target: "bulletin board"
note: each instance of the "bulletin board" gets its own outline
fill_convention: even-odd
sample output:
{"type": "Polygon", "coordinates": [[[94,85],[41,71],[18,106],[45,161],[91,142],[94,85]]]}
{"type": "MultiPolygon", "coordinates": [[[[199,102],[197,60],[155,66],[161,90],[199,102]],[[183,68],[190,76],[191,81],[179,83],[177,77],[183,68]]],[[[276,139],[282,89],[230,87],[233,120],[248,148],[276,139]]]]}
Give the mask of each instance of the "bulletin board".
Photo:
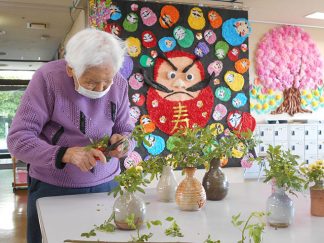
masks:
{"type": "MultiPolygon", "coordinates": [[[[249,97],[249,54],[248,37],[251,32],[247,11],[214,8],[195,5],[141,1],[99,1],[89,1],[89,26],[97,28],[115,34],[126,42],[128,55],[125,60],[121,73],[129,83],[130,116],[133,123],[143,125],[146,132],[150,133],[147,138],[151,145],[141,144],[124,162],[125,168],[150,155],[169,154],[168,148],[172,145],[172,135],[181,127],[205,126],[211,124],[216,127],[219,134],[226,134],[229,130],[254,129],[255,124],[250,114],[249,97]]],[[[229,160],[226,166],[240,166],[241,157],[229,160]]]]}

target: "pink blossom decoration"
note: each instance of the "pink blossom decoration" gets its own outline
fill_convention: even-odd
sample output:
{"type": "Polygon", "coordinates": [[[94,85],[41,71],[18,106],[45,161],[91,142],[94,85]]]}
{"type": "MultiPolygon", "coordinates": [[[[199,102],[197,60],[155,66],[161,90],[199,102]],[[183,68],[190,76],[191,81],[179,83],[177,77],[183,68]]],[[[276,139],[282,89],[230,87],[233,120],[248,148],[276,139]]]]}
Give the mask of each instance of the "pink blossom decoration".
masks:
{"type": "Polygon", "coordinates": [[[284,101],[272,114],[279,114],[285,112],[292,116],[296,113],[303,112],[311,112],[302,108],[301,107],[300,89],[316,89],[323,85],[321,80],[323,76],[323,61],[318,48],[307,32],[305,32],[301,27],[285,25],[273,29],[264,35],[260,42],[256,51],[256,72],[263,87],[267,89],[273,89],[283,91],[284,101]]]}
{"type": "Polygon", "coordinates": [[[252,153],[248,153],[248,154],[244,156],[241,160],[241,166],[246,169],[249,168],[251,168],[253,164],[254,157],[252,153]]]}

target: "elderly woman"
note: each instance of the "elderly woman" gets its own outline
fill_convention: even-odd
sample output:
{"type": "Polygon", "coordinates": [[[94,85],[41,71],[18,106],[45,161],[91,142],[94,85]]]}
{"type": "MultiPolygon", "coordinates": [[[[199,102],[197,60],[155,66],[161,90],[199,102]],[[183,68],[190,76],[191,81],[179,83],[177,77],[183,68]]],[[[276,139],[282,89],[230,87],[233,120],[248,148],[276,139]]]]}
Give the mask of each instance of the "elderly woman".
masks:
{"type": "Polygon", "coordinates": [[[110,152],[111,159],[107,162],[105,155],[100,150],[85,148],[93,140],[97,140],[109,135],[111,144],[116,143],[131,133],[134,127],[129,121],[129,107],[127,82],[118,72],[122,65],[125,52],[124,44],[113,35],[94,29],[85,29],[73,36],[67,44],[65,60],[60,60],[49,62],[36,71],[25,92],[10,129],[7,141],[10,153],[17,158],[29,164],[29,174],[30,178],[27,214],[27,242],[32,243],[42,242],[36,208],[36,200],[41,197],[50,196],[111,191],[117,185],[113,178],[120,173],[119,159],[125,156],[134,146],[133,142],[120,144],[116,149],[110,152]]]}

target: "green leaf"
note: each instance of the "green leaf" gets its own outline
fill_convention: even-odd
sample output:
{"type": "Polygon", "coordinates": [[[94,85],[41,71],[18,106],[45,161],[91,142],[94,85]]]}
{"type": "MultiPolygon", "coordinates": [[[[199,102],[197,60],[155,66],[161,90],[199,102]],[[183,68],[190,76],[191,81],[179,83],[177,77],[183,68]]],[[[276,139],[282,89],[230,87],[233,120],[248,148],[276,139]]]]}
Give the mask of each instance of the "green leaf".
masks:
{"type": "Polygon", "coordinates": [[[136,189],[140,192],[145,194],[145,193],[144,189],[140,188],[141,187],[136,187],[136,189]]]}
{"type": "Polygon", "coordinates": [[[148,222],[146,222],[146,225],[149,230],[151,228],[151,224],[148,222]]]}
{"type": "Polygon", "coordinates": [[[158,220],[151,221],[152,224],[156,226],[158,225],[162,225],[162,222],[159,220],[158,220]]]}
{"type": "Polygon", "coordinates": [[[174,220],[174,218],[170,216],[165,219],[165,220],[170,222],[174,220]]]}

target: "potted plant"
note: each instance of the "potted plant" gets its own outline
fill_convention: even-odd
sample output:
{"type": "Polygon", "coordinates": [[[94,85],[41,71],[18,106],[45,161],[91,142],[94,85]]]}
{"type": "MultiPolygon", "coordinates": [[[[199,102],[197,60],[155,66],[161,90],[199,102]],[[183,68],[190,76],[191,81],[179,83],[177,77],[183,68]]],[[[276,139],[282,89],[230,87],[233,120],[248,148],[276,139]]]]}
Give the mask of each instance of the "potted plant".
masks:
{"type": "Polygon", "coordinates": [[[301,172],[305,175],[306,179],[305,188],[306,190],[308,188],[310,183],[314,183],[313,184],[310,188],[311,204],[311,215],[315,216],[319,216],[323,217],[324,215],[324,161],[322,160],[317,160],[317,161],[313,163],[308,165],[304,164],[302,164],[300,168],[301,172]]]}
{"type": "Polygon", "coordinates": [[[203,152],[204,148],[207,146],[211,146],[213,142],[213,135],[210,133],[209,128],[193,127],[195,128],[184,128],[180,130],[168,139],[167,146],[172,156],[171,163],[175,168],[178,167],[183,169],[183,173],[186,174],[185,180],[181,181],[176,191],[176,202],[181,210],[194,211],[201,209],[205,205],[206,199],[206,193],[200,181],[194,177],[197,167],[204,166],[208,166],[207,154],[203,152]]]}
{"type": "Polygon", "coordinates": [[[108,194],[113,193],[114,197],[115,197],[119,194],[113,206],[113,212],[115,225],[120,229],[128,230],[132,230],[138,228],[143,224],[145,216],[146,210],[146,206],[144,200],[135,193],[138,191],[144,193],[145,192],[142,186],[146,186],[151,181],[146,178],[146,174],[143,170],[142,166],[138,165],[129,168],[119,175],[115,176],[115,180],[120,184],[115,188],[108,194]],[[134,223],[136,226],[136,228],[132,227],[128,224],[128,219],[130,215],[134,215],[134,223]]]}
{"type": "Polygon", "coordinates": [[[171,154],[167,156],[160,155],[156,156],[152,156],[142,162],[142,166],[147,173],[151,175],[149,180],[151,181],[155,178],[158,180],[157,187],[156,186],[158,200],[162,202],[175,202],[175,195],[178,184],[175,177],[173,170],[175,164],[171,154]]]}
{"type": "Polygon", "coordinates": [[[237,158],[241,158],[248,154],[250,158],[255,158],[249,151],[253,150],[257,143],[254,139],[251,131],[245,132],[241,132],[240,134],[236,134],[231,132],[227,132],[226,135],[221,136],[213,131],[210,132],[215,134],[212,146],[204,148],[207,155],[207,161],[210,161],[209,169],[206,173],[203,178],[203,185],[205,189],[207,196],[207,200],[222,200],[227,195],[229,184],[226,176],[221,169],[222,159],[229,160],[227,159],[233,157],[237,158]]]}
{"type": "Polygon", "coordinates": [[[260,165],[264,159],[268,162],[268,166],[264,169],[265,173],[265,178],[264,182],[271,181],[273,186],[271,196],[267,200],[267,210],[270,214],[267,218],[268,223],[273,227],[278,228],[282,228],[287,227],[293,222],[294,214],[294,207],[293,202],[286,193],[287,192],[297,195],[294,193],[303,189],[304,180],[301,173],[299,169],[297,160],[298,156],[291,154],[289,150],[287,151],[282,150],[280,145],[275,147],[270,145],[267,150],[267,153],[265,158],[257,158],[260,165]]]}

